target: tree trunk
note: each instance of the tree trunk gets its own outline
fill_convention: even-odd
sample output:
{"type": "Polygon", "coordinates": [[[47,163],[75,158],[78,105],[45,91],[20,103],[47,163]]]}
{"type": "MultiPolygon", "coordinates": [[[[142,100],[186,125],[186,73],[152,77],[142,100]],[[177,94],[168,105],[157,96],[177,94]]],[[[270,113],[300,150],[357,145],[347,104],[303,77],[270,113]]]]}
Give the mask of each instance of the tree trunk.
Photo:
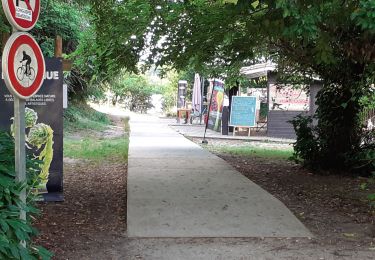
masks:
{"type": "Polygon", "coordinates": [[[320,159],[320,167],[324,169],[330,169],[345,170],[350,169],[347,158],[356,149],[360,146],[361,132],[359,117],[360,108],[359,99],[360,93],[353,94],[353,87],[347,86],[327,86],[321,90],[317,99],[317,103],[319,106],[317,110],[318,122],[317,130],[318,130],[320,150],[321,154],[320,159]]]}

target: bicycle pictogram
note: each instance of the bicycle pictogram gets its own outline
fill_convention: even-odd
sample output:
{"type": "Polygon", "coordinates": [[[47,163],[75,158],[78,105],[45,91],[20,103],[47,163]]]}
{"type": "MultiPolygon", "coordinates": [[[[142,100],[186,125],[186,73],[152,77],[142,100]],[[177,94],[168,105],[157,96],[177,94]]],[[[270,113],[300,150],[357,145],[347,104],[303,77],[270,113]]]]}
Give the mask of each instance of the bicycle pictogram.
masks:
{"type": "Polygon", "coordinates": [[[26,78],[25,77],[32,81],[33,80],[35,79],[35,70],[30,66],[31,62],[31,58],[24,50],[23,53],[23,59],[19,62],[23,64],[21,66],[17,68],[17,76],[18,80],[22,81],[26,78]]]}

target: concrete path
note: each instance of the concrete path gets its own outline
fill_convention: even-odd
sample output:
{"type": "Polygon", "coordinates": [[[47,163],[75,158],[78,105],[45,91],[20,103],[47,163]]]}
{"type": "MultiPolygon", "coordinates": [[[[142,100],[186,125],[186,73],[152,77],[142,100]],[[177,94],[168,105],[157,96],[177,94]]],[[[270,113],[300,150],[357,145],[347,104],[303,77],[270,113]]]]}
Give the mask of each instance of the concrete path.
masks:
{"type": "Polygon", "coordinates": [[[223,160],[212,154],[186,139],[171,129],[157,118],[149,116],[132,116],[131,121],[131,131],[129,155],[128,182],[128,237],[311,237],[310,233],[299,221],[281,202],[239,173],[223,160]]]}

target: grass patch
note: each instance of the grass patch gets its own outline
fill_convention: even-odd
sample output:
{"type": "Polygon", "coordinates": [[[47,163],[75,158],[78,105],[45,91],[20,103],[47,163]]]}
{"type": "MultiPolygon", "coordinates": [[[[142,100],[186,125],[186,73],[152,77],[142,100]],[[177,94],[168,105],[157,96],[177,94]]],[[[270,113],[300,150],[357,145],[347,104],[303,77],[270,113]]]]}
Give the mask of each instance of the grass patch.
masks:
{"type": "Polygon", "coordinates": [[[111,125],[111,121],[106,114],[97,111],[86,104],[74,104],[64,111],[64,132],[70,133],[82,130],[87,130],[100,131],[105,130],[110,123],[111,125]]]}
{"type": "MultiPolygon", "coordinates": [[[[96,161],[109,160],[118,160],[127,161],[129,140],[127,136],[111,138],[102,138],[100,132],[107,130],[112,123],[108,115],[97,111],[86,104],[74,104],[64,111],[64,156],[67,157],[77,159],[84,159],[96,161]]],[[[125,132],[129,132],[129,118],[123,118],[125,131],[125,132]]]]}
{"type": "Polygon", "coordinates": [[[269,149],[254,147],[218,147],[213,150],[217,151],[227,153],[235,155],[246,156],[253,156],[266,158],[270,158],[289,159],[293,154],[293,150],[285,150],[269,149]]]}
{"type": "Polygon", "coordinates": [[[65,138],[64,143],[64,156],[71,158],[78,159],[103,160],[116,160],[120,159],[126,161],[128,156],[128,149],[129,141],[127,137],[123,137],[110,139],[100,139],[89,137],[82,140],[76,140],[68,138],[65,138]]]}

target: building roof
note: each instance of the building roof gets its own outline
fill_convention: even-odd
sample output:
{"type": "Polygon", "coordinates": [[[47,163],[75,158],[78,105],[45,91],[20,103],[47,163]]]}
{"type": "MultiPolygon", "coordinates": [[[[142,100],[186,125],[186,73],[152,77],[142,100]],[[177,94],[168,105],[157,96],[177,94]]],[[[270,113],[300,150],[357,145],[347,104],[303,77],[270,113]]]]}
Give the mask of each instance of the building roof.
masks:
{"type": "Polygon", "coordinates": [[[256,64],[251,66],[243,67],[241,68],[240,73],[251,79],[260,77],[265,76],[267,76],[267,72],[270,71],[275,71],[276,69],[276,64],[269,62],[265,63],[256,64]]]}

